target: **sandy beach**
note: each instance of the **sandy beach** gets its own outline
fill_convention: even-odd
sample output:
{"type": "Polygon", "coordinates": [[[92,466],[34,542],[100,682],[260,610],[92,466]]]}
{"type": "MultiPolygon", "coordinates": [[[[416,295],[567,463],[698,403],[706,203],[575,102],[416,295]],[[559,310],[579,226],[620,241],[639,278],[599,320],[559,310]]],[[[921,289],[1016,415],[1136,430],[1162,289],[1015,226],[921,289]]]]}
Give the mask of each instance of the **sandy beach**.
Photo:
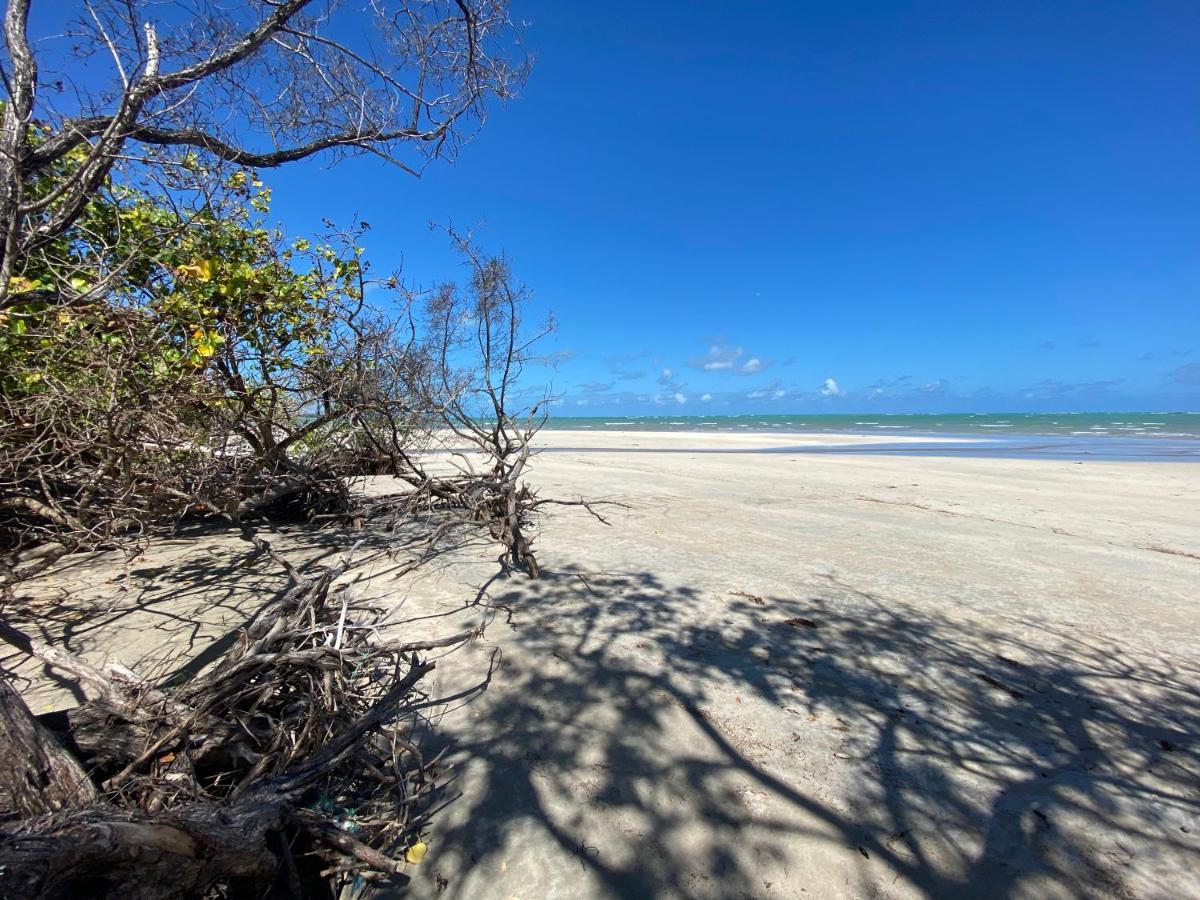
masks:
{"type": "MultiPolygon", "coordinates": [[[[604,897],[1200,897],[1200,466],[1185,463],[1097,462],[754,452],[763,448],[866,439],[838,436],[546,431],[529,480],[543,496],[608,501],[605,526],[574,507],[547,512],[536,547],[545,572],[539,581],[499,575],[492,547],[476,542],[452,548],[415,577],[396,582],[384,557],[354,573],[357,594],[396,602],[396,631],[426,637],[485,622],[484,636],[441,659],[427,687],[455,798],[437,815],[426,860],[412,871],[412,895],[473,898],[604,897]]],[[[61,607],[25,624],[93,659],[111,658],[165,676],[201,666],[283,581],[260,559],[253,577],[230,581],[229,565],[247,557],[247,546],[228,534],[197,534],[157,542],[126,567],[117,553],[77,557],[21,589],[32,604],[53,597],[61,607]]],[[[291,531],[278,540],[313,562],[346,553],[356,535],[291,531]]],[[[70,704],[70,688],[26,666],[23,690],[38,713],[70,704]]]]}

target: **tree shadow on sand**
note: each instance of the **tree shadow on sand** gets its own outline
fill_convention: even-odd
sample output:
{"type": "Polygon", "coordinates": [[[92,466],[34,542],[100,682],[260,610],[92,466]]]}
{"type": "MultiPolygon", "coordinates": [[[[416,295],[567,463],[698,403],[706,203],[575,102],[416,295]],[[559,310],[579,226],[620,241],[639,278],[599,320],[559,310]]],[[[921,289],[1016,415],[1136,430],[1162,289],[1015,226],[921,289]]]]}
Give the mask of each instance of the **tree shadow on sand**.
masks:
{"type": "Polygon", "coordinates": [[[966,620],[950,621],[828,578],[803,590],[803,599],[707,593],[663,582],[653,574],[558,571],[536,582],[494,579],[480,590],[479,604],[505,610],[486,635],[503,648],[503,661],[489,689],[440,722],[438,733],[450,741],[463,795],[436,823],[430,858],[413,880],[417,893],[470,897],[523,896],[818,896],[1054,897],[1184,895],[1200,890],[1187,872],[1200,866],[1197,733],[1200,728],[1200,679],[1194,663],[1129,648],[1071,627],[1012,619],[1003,632],[966,620]]]}
{"type": "MultiPolygon", "coordinates": [[[[181,684],[221,658],[261,608],[290,587],[286,572],[227,525],[199,522],[183,527],[152,543],[147,554],[103,551],[70,555],[39,578],[17,586],[11,604],[0,604],[0,615],[14,628],[74,655],[91,655],[96,663],[108,656],[164,686],[181,684]]],[[[424,571],[436,570],[447,554],[487,543],[482,536],[464,531],[449,533],[433,546],[410,552],[407,548],[423,541],[439,519],[430,515],[383,530],[316,529],[297,525],[262,531],[306,572],[351,556],[357,561],[349,578],[368,578],[385,585],[395,573],[410,568],[418,557],[424,571]]],[[[15,673],[22,691],[34,686],[59,706],[83,701],[86,694],[73,677],[0,643],[0,664],[15,673]]]]}

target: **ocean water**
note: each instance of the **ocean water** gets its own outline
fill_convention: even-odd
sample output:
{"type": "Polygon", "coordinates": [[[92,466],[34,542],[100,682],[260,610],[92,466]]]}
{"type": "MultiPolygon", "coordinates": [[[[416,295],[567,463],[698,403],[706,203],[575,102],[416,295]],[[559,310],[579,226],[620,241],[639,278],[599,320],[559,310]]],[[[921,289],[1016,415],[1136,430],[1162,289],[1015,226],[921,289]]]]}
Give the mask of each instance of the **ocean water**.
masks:
{"type": "Polygon", "coordinates": [[[1164,413],[967,414],[829,415],[653,416],[627,417],[584,417],[552,416],[545,427],[553,429],[627,431],[722,431],[726,432],[887,434],[923,436],[998,437],[1010,435],[1054,437],[1118,436],[1144,438],[1200,439],[1200,413],[1164,413]]]}
{"type": "MultiPolygon", "coordinates": [[[[670,416],[640,417],[552,417],[545,426],[550,429],[606,431],[724,432],[788,434],[842,434],[904,437],[904,441],[818,445],[774,446],[748,450],[695,446],[666,452],[757,452],[768,453],[962,456],[988,458],[1182,462],[1200,463],[1200,413],[1068,413],[1062,414],[828,415],[670,416]]],[[[588,450],[584,447],[561,450],[588,450]]]]}

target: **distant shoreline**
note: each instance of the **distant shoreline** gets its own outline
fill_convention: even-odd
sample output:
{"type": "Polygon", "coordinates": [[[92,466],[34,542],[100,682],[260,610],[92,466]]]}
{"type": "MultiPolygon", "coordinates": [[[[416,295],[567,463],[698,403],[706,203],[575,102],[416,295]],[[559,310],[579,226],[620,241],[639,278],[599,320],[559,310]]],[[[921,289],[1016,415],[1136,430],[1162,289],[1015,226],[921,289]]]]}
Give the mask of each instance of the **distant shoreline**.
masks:
{"type": "Polygon", "coordinates": [[[1137,440],[1200,441],[1200,413],[1119,413],[989,414],[854,414],[698,416],[685,415],[592,417],[551,415],[545,428],[556,431],[616,432],[796,434],[815,435],[819,434],[963,439],[1008,437],[1085,438],[1119,437],[1137,440]]]}

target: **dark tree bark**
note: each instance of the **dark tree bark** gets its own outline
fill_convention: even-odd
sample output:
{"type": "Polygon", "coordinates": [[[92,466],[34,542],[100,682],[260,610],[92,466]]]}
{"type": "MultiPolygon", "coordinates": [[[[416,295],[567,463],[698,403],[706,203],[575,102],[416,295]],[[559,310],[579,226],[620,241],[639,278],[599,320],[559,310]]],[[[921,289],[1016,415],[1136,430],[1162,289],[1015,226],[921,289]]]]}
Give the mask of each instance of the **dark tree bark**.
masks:
{"type": "Polygon", "coordinates": [[[79,763],[34,716],[6,679],[0,677],[0,815],[13,814],[21,818],[41,815],[87,805],[97,799],[96,789],[79,763]]]}
{"type": "Polygon", "coordinates": [[[108,897],[135,900],[203,897],[214,886],[223,885],[227,896],[262,896],[274,880],[280,861],[271,850],[268,836],[284,826],[286,803],[279,797],[251,796],[228,808],[205,802],[154,817],[103,806],[23,825],[19,831],[0,835],[0,855],[5,863],[0,875],[0,894],[11,900],[52,900],[82,897],[108,897]]]}

